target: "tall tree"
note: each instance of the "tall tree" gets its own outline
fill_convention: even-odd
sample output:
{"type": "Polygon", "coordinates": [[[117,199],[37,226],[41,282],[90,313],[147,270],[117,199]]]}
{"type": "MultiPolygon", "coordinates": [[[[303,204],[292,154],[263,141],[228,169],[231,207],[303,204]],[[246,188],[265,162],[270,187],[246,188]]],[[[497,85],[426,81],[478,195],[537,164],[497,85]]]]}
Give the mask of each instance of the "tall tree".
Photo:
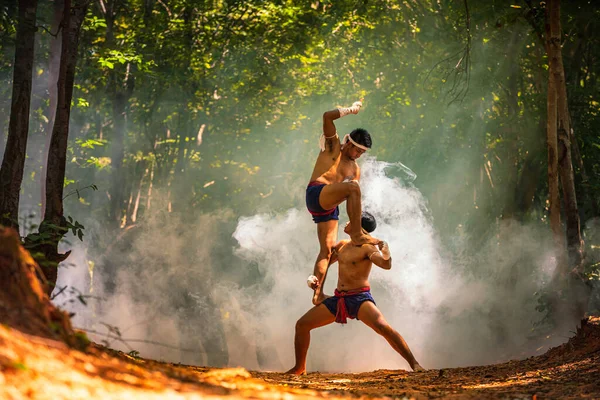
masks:
{"type": "MultiPolygon", "coordinates": [[[[554,47],[551,42],[556,39],[557,32],[552,30],[550,23],[549,9],[547,7],[546,32],[546,47],[549,58],[549,68],[547,92],[547,137],[548,159],[548,179],[549,201],[550,224],[553,234],[556,250],[561,256],[564,249],[564,240],[560,220],[560,204],[558,152],[557,125],[556,126],[557,116],[557,76],[558,62],[556,56],[550,56],[550,49],[554,47]]],[[[562,261],[562,256],[558,258],[562,261]]],[[[564,262],[559,262],[559,264],[564,264],[564,262]]]]}
{"type": "Polygon", "coordinates": [[[68,226],[63,214],[63,191],[65,176],[67,145],[69,130],[69,121],[73,91],[80,30],[89,4],[88,0],[74,0],[73,7],[70,0],[64,0],[62,46],[59,73],[57,86],[58,92],[55,120],[49,149],[46,182],[46,203],[44,219],[40,227],[40,233],[44,233],[49,236],[49,240],[43,241],[39,248],[44,254],[47,262],[41,266],[49,285],[49,290],[52,291],[57,278],[57,265],[70,254],[58,254],[58,244],[66,232],[68,226]]]}
{"type": "Polygon", "coordinates": [[[42,172],[40,178],[41,205],[42,217],[45,210],[46,176],[47,161],[55,115],[56,115],[56,108],[58,92],[58,78],[60,70],[60,63],[62,36],[61,22],[62,22],[64,6],[64,0],[55,0],[54,4],[52,25],[50,30],[56,35],[51,38],[50,52],[48,85],[49,101],[49,106],[47,111],[46,136],[46,141],[43,156],[42,172]]]}
{"type": "Polygon", "coordinates": [[[549,103],[548,124],[550,141],[550,129],[552,129],[552,134],[556,136],[556,159],[562,188],[565,213],[567,246],[569,261],[567,265],[560,265],[562,275],[566,274],[569,267],[577,269],[581,268],[583,260],[583,241],[581,236],[579,215],[577,202],[571,153],[571,129],[568,108],[564,66],[562,61],[561,38],[560,7],[560,0],[550,0],[547,6],[547,50],[549,62],[549,85],[548,89],[549,103]],[[550,104],[551,99],[555,104],[550,104]]]}
{"type": "Polygon", "coordinates": [[[572,159],[572,145],[576,145],[573,140],[574,135],[570,125],[570,117],[568,107],[566,83],[562,52],[560,12],[560,0],[551,0],[550,5],[550,22],[552,38],[549,51],[553,58],[556,57],[557,67],[553,72],[558,74],[556,78],[557,101],[557,125],[559,160],[559,168],[563,194],[563,201],[565,209],[567,249],[569,258],[569,266],[573,269],[580,270],[582,266],[584,253],[580,225],[580,220],[575,187],[574,173],[572,159]]]}
{"type": "MultiPolygon", "coordinates": [[[[113,135],[111,158],[111,184],[110,188],[111,198],[110,214],[112,222],[120,227],[124,205],[124,189],[125,177],[122,170],[125,152],[125,138],[127,133],[126,124],[126,111],[133,92],[135,82],[133,72],[134,65],[129,62],[124,63],[118,62],[109,70],[106,90],[112,106],[113,128],[113,135]]],[[[119,47],[115,38],[115,26],[119,12],[128,8],[127,2],[120,0],[101,0],[100,4],[106,23],[106,45],[110,54],[116,52],[119,47]]]]}
{"type": "Polygon", "coordinates": [[[9,123],[9,134],[0,172],[0,224],[14,227],[18,230],[18,221],[19,199],[26,155],[26,151],[29,125],[29,117],[32,81],[32,77],[36,15],[37,9],[37,0],[20,0],[15,54],[11,111],[9,123]]]}

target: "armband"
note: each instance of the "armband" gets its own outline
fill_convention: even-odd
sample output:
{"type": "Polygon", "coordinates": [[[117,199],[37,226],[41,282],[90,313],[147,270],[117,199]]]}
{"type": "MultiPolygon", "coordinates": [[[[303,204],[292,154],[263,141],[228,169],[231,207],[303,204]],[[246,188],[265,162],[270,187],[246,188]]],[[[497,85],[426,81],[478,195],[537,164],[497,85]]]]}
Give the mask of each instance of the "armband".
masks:
{"type": "Polygon", "coordinates": [[[357,101],[353,103],[351,107],[348,107],[338,108],[339,114],[340,112],[340,117],[343,117],[349,114],[357,114],[362,106],[362,102],[358,101],[357,101]]]}
{"type": "Polygon", "coordinates": [[[327,137],[323,134],[320,137],[319,141],[319,145],[321,152],[325,151],[325,144],[327,139],[331,139],[336,137],[338,136],[337,131],[334,135],[327,137]]]}

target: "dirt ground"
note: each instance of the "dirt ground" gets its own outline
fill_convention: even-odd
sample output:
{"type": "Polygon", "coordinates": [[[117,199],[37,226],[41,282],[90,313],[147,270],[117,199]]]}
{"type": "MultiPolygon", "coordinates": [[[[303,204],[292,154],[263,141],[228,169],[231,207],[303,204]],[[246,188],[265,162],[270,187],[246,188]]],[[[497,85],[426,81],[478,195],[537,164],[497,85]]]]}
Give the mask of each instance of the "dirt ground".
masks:
{"type": "Polygon", "coordinates": [[[600,398],[600,318],[590,318],[569,342],[550,350],[543,355],[494,365],[441,369],[418,373],[412,373],[400,370],[382,370],[353,374],[311,373],[300,377],[271,372],[246,371],[242,368],[222,369],[177,365],[130,357],[126,354],[92,344],[86,353],[69,349],[63,343],[24,334],[6,326],[0,326],[0,399],[158,399],[251,398],[255,399],[364,398],[434,399],[439,398],[464,399],[513,399],[600,398]]]}

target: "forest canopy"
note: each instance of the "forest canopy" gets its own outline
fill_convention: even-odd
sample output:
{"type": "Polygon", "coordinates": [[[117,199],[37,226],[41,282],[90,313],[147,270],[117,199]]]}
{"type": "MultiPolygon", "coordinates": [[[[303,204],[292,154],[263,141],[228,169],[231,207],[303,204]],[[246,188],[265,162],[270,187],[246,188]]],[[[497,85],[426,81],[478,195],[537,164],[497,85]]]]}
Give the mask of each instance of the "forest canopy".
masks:
{"type": "MultiPolygon", "coordinates": [[[[178,287],[182,295],[161,310],[191,310],[195,306],[194,287],[207,288],[205,281],[245,287],[269,281],[260,260],[240,256],[239,220],[261,214],[284,215],[292,209],[304,210],[303,197],[316,153],[323,112],[364,98],[364,108],[358,118],[339,121],[337,128],[343,135],[359,125],[370,131],[374,139],[368,160],[388,163],[401,186],[418,192],[423,220],[432,227],[443,258],[462,274],[479,279],[496,274],[484,255],[518,253],[501,276],[511,289],[533,269],[536,241],[546,243],[552,232],[551,216],[562,218],[559,227],[569,259],[562,268],[586,287],[582,308],[598,311],[600,172],[600,37],[600,10],[593,1],[563,2],[560,9],[561,56],[566,92],[556,89],[558,102],[565,100],[570,128],[561,134],[568,139],[576,201],[570,209],[564,175],[561,179],[560,201],[551,201],[548,174],[548,107],[549,77],[554,69],[548,4],[553,2],[482,0],[337,1],[61,0],[43,2],[19,0],[0,4],[0,154],[7,158],[15,73],[22,59],[17,58],[20,7],[36,5],[26,154],[17,217],[7,218],[33,246],[43,238],[56,239],[49,260],[56,264],[65,258],[57,251],[60,238],[50,233],[57,226],[74,234],[71,244],[83,239],[86,255],[72,262],[98,268],[87,289],[99,284],[110,293],[123,286],[122,272],[153,264],[151,276],[138,278],[137,301],[149,300],[142,286],[154,288],[160,274],[179,265],[193,265],[198,259],[207,260],[199,269],[169,276],[160,288],[178,287]],[[64,157],[64,176],[54,181],[55,198],[63,202],[49,220],[52,203],[47,201],[47,169],[64,157]],[[72,98],[61,96],[59,85],[65,53],[72,64],[72,98]],[[51,138],[60,121],[67,124],[63,155],[54,158],[51,138]],[[149,256],[150,234],[171,246],[164,255],[149,256]],[[70,112],[60,118],[55,106],[62,98],[70,112]],[[525,236],[534,243],[525,250],[513,248],[525,236]],[[399,165],[415,172],[417,178],[406,174],[399,165]],[[70,24],[61,23],[70,13],[70,24]]],[[[547,281],[528,287],[527,308],[542,307],[538,320],[552,325],[552,302],[547,281]]],[[[209,343],[220,351],[211,356],[214,364],[223,363],[224,346],[211,332],[209,343]]],[[[221,318],[212,299],[203,318],[221,318]]]]}

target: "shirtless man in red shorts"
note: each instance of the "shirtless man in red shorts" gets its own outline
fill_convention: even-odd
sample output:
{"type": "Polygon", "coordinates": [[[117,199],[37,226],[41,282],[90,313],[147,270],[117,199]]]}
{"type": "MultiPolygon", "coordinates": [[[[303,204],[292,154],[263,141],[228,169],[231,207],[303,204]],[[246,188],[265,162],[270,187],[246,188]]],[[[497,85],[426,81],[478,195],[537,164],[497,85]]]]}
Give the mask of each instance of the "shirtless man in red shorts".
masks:
{"type": "Polygon", "coordinates": [[[371,237],[360,229],[361,211],[361,193],[358,181],[360,177],[360,169],[356,160],[370,148],[372,143],[370,135],[365,129],[356,129],[344,137],[341,144],[333,121],[349,114],[357,114],[363,104],[359,101],[348,108],[341,108],[328,111],[323,114],[323,134],[320,141],[321,150],[314,167],[310,181],[306,191],[306,201],[307,207],[317,225],[317,231],[320,249],[314,268],[313,276],[309,277],[309,285],[314,291],[312,302],[316,305],[324,300],[322,290],[326,271],[333,247],[337,241],[339,210],[338,205],[347,200],[347,212],[353,227],[350,233],[351,240],[355,245],[372,244],[377,244],[378,240],[371,237]]]}
{"type": "MultiPolygon", "coordinates": [[[[346,323],[348,318],[360,320],[386,339],[393,349],[408,362],[413,371],[420,371],[424,370],[416,360],[402,336],[390,326],[376,305],[370,291],[370,285],[368,279],[373,264],[387,270],[391,269],[392,263],[389,248],[385,242],[379,242],[378,246],[369,244],[361,246],[354,245],[351,240],[342,240],[334,248],[330,263],[339,262],[337,288],[333,297],[326,296],[325,300],[308,311],[296,322],[294,343],[295,349],[295,366],[286,373],[293,374],[302,374],[306,372],[306,361],[310,340],[310,330],[334,323],[346,323]]],[[[368,232],[372,232],[376,226],[376,221],[371,214],[363,212],[361,220],[361,227],[368,232]]],[[[344,232],[348,234],[352,231],[351,221],[345,227],[344,232]]]]}

